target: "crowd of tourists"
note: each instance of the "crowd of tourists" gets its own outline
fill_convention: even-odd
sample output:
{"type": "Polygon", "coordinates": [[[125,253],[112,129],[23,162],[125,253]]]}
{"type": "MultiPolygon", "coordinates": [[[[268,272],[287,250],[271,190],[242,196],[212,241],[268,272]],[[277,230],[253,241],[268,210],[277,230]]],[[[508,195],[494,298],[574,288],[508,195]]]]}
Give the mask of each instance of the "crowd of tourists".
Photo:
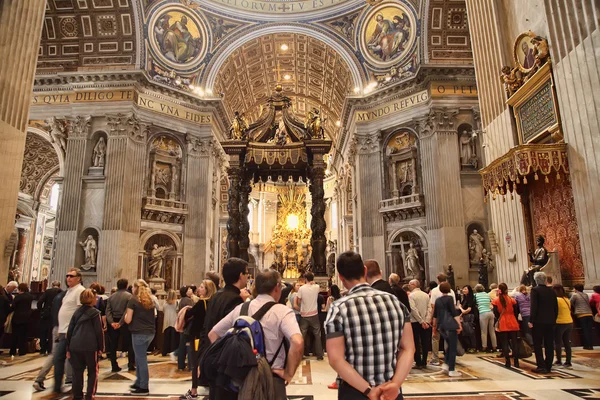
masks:
{"type": "MultiPolygon", "coordinates": [[[[507,368],[519,368],[519,358],[531,355],[530,346],[534,349],[538,373],[549,373],[553,367],[571,368],[571,340],[574,322],[582,329],[583,349],[593,349],[593,319],[600,305],[600,287],[595,287],[591,299],[578,284],[569,297],[561,285],[553,285],[542,271],[533,275],[537,285],[532,288],[521,286],[510,291],[505,283],[491,284],[489,290],[480,285],[452,289],[446,275],[442,273],[423,290],[419,279],[402,284],[398,275],[392,273],[386,281],[376,260],[363,260],[358,253],[344,252],[338,258],[335,265],[341,286],[329,283],[327,296],[311,271],[295,282],[285,282],[276,270],[263,270],[250,282],[247,261],[232,257],[223,265],[221,277],[210,271],[199,285],[167,291],[166,299],[159,301],[146,281],[120,279],[109,296],[98,282],[84,288],[81,271],[73,267],[66,275],[66,290],[61,290],[61,282],[55,280],[36,303],[40,314],[40,353],[49,355],[34,382],[34,389],[41,392],[50,370],[54,368],[53,392],[60,395],[70,383],[74,399],[93,399],[97,390],[99,361],[105,352],[115,373],[120,371],[119,354],[127,353],[127,369],[137,377],[131,388],[132,395],[148,395],[150,387],[147,355],[153,350],[170,357],[180,370],[191,373],[191,388],[181,396],[181,400],[198,399],[200,387],[209,389],[209,399],[286,399],[286,387],[293,378],[303,357],[315,356],[317,361],[323,360],[325,351],[338,379],[328,387],[338,390],[338,399],[402,399],[401,386],[412,369],[440,368],[453,378],[462,375],[456,368],[457,355],[485,351],[503,357],[507,368]],[[157,345],[157,329],[162,331],[161,346],[157,345]],[[157,323],[160,310],[163,315],[161,327],[157,323]],[[84,393],[84,374],[87,370],[87,386],[84,393]],[[563,364],[562,347],[567,355],[563,364]]],[[[26,283],[9,282],[0,292],[0,326],[12,334],[10,356],[26,354],[29,323],[33,298],[26,283]]]]}

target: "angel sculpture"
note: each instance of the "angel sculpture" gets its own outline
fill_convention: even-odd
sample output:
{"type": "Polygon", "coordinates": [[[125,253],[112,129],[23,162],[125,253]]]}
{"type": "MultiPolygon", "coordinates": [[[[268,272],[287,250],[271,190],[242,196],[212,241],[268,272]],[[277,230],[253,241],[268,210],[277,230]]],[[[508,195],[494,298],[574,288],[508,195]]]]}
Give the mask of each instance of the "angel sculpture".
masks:
{"type": "Polygon", "coordinates": [[[247,132],[249,125],[247,121],[243,115],[241,115],[236,111],[234,114],[233,122],[230,128],[230,139],[235,140],[247,140],[247,132]]]}
{"type": "Polygon", "coordinates": [[[60,148],[64,155],[66,151],[67,145],[67,133],[65,123],[59,120],[55,116],[46,121],[49,127],[49,131],[51,139],[51,142],[56,143],[60,148]]]}
{"type": "Polygon", "coordinates": [[[322,118],[318,109],[314,108],[307,114],[307,119],[305,123],[305,127],[307,131],[307,139],[324,139],[324,132],[323,125],[327,118],[322,118]]]}
{"type": "Polygon", "coordinates": [[[549,52],[548,43],[546,39],[540,36],[536,36],[530,40],[531,43],[534,47],[534,54],[536,69],[543,65],[547,60],[549,56],[549,52]]]}

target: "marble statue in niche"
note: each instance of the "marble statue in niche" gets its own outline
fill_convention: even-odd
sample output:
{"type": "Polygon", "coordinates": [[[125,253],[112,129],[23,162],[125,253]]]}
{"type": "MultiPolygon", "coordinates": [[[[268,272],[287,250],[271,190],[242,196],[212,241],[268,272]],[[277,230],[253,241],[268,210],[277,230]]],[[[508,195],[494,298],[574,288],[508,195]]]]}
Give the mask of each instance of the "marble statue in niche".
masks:
{"type": "Polygon", "coordinates": [[[481,259],[483,255],[484,245],[484,239],[475,228],[469,237],[469,248],[470,260],[471,264],[478,264],[481,259]]]}
{"type": "Polygon", "coordinates": [[[150,256],[150,260],[148,266],[148,279],[156,278],[160,278],[161,272],[165,257],[167,252],[174,248],[171,246],[158,246],[158,244],[154,244],[150,256]]]}
{"type": "Polygon", "coordinates": [[[462,165],[468,165],[477,168],[477,160],[476,149],[475,136],[466,130],[461,133],[459,140],[460,142],[461,162],[462,165]]]}
{"type": "Polygon", "coordinates": [[[93,150],[93,167],[104,167],[105,161],[106,151],[107,149],[105,141],[103,137],[100,137],[100,138],[97,143],[93,150]]]}
{"type": "Polygon", "coordinates": [[[78,242],[83,249],[85,254],[85,264],[81,267],[85,270],[88,270],[96,265],[97,248],[97,244],[95,240],[92,235],[88,235],[84,242],[78,242]]]}
{"type": "Polygon", "coordinates": [[[420,279],[421,271],[417,249],[415,248],[413,243],[410,243],[409,248],[406,253],[406,275],[405,279],[420,279]]]}

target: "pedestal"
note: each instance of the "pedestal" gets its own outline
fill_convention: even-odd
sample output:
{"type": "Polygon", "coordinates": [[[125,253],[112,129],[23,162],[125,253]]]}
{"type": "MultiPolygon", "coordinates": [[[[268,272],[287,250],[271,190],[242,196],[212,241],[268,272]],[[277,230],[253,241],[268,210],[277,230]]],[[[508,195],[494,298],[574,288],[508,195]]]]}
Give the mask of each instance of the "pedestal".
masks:
{"type": "Polygon", "coordinates": [[[104,167],[90,167],[88,170],[88,175],[91,176],[103,176],[104,174],[104,167]]]}
{"type": "Polygon", "coordinates": [[[329,288],[329,277],[325,276],[315,276],[314,281],[319,285],[320,291],[321,292],[327,292],[329,288]]]}
{"type": "Polygon", "coordinates": [[[148,281],[148,285],[149,285],[151,289],[154,289],[158,292],[156,293],[157,297],[166,296],[165,285],[165,279],[159,278],[150,278],[148,281]]]}

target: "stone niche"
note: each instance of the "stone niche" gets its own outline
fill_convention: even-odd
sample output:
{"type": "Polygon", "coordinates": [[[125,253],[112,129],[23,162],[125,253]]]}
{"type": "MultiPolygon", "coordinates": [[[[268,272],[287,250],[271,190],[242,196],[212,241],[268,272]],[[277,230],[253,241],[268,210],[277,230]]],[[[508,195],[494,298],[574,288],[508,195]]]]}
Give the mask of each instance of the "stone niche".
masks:
{"type": "Polygon", "coordinates": [[[158,232],[149,236],[144,244],[142,249],[139,254],[140,264],[141,267],[138,273],[138,277],[146,280],[152,288],[156,289],[160,293],[172,289],[178,289],[182,284],[181,280],[182,272],[182,261],[181,242],[179,238],[170,233],[158,233],[158,232]]]}

